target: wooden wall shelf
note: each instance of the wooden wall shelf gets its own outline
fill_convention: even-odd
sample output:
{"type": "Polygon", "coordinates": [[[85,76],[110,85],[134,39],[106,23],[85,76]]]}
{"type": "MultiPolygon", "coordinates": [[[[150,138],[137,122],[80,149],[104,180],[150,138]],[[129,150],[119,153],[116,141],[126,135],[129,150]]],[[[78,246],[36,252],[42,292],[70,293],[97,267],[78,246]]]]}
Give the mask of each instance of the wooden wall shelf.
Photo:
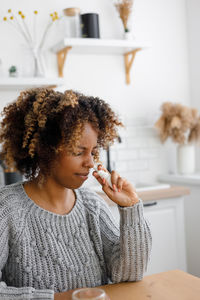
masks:
{"type": "Polygon", "coordinates": [[[130,85],[130,71],[137,52],[143,49],[150,47],[149,45],[131,40],[115,40],[105,39],[69,38],[65,38],[60,42],[53,47],[52,51],[57,54],[58,70],[59,77],[63,77],[63,71],[64,65],[68,52],[72,54],[87,54],[110,55],[124,55],[126,78],[126,83],[130,85]]]}

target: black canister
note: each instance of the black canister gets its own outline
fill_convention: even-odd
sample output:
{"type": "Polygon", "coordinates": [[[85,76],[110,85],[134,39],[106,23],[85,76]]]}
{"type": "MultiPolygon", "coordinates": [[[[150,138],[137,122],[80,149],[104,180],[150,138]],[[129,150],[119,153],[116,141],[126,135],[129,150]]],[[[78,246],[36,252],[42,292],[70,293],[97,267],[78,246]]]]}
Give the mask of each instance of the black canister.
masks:
{"type": "Polygon", "coordinates": [[[89,38],[100,38],[99,27],[99,15],[95,13],[88,13],[84,14],[81,14],[81,19],[82,33],[82,37],[89,38]]]}

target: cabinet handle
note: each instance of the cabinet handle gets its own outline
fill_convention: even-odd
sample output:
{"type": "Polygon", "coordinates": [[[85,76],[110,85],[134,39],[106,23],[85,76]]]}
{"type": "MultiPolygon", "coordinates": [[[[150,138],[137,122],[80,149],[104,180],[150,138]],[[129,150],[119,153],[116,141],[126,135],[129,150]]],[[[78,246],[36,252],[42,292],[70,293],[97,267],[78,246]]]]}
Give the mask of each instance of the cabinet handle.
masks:
{"type": "Polygon", "coordinates": [[[147,203],[143,204],[144,207],[154,206],[158,204],[157,203],[155,200],[155,202],[147,203]]]}

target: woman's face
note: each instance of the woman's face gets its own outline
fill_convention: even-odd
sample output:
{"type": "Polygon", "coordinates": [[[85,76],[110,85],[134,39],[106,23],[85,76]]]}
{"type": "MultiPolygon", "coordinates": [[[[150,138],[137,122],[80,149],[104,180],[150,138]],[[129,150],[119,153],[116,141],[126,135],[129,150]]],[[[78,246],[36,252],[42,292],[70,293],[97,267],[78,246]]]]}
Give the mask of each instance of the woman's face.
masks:
{"type": "Polygon", "coordinates": [[[83,132],[78,144],[77,148],[74,154],[69,154],[64,151],[60,154],[53,166],[51,174],[52,179],[58,184],[67,188],[71,189],[75,189],[79,187],[83,184],[85,180],[87,180],[90,169],[94,167],[93,157],[97,148],[97,141],[98,135],[96,131],[92,127],[88,122],[84,126],[83,132]]]}

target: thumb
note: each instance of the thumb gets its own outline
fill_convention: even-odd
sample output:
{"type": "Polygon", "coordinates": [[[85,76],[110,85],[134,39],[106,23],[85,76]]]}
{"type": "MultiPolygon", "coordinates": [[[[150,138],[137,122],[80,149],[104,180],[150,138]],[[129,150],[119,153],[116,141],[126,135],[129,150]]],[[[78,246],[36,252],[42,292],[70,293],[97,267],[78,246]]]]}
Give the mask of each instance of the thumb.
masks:
{"type": "Polygon", "coordinates": [[[107,184],[104,184],[102,187],[102,189],[106,194],[108,197],[112,197],[114,192],[111,187],[107,184]]]}

